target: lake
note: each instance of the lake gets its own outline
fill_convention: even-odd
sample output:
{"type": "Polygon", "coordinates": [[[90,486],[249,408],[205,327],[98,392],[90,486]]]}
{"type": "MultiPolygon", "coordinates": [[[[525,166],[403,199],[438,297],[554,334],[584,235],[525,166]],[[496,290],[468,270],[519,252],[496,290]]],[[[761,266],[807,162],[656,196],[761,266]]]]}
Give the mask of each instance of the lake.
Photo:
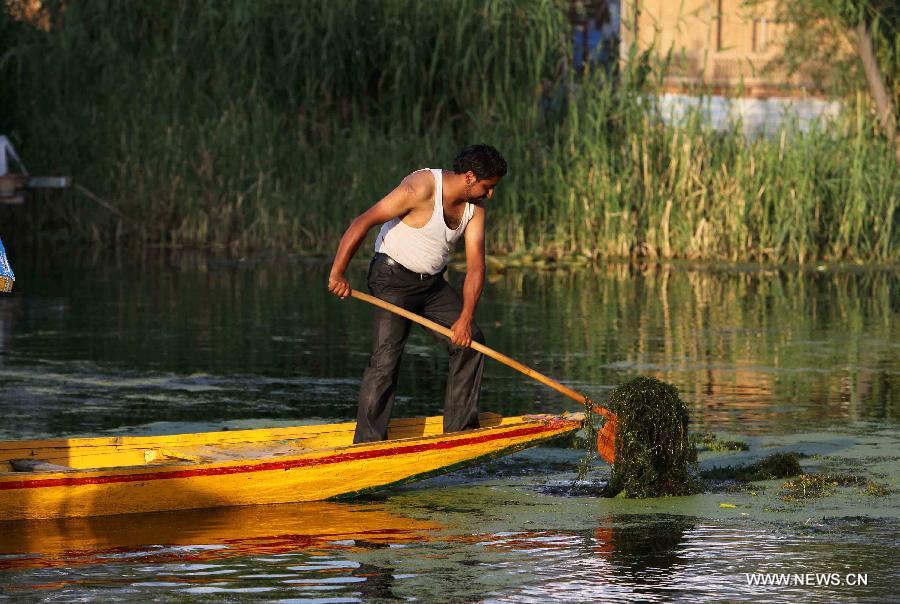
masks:
{"type": "MultiPolygon", "coordinates": [[[[900,577],[900,339],[900,276],[896,270],[845,266],[774,267],[676,264],[492,268],[476,315],[488,345],[601,402],[612,388],[639,374],[675,383],[691,412],[691,429],[747,442],[747,452],[701,452],[701,468],[747,463],[777,451],[797,451],[805,471],[857,477],[820,497],[790,498],[777,480],[745,486],[711,481],[701,495],[637,501],[594,496],[610,470],[598,461],[580,488],[569,489],[583,452],[557,443],[352,502],[304,504],[40,522],[0,522],[0,599],[42,601],[209,599],[338,602],[405,600],[510,602],[757,599],[763,601],[889,599],[900,577]],[[788,574],[785,585],[754,585],[758,573],[788,574]]],[[[324,289],[329,265],[316,257],[267,257],[233,260],[186,253],[120,257],[37,257],[9,250],[17,278],[14,293],[0,298],[0,440],[83,435],[155,434],[340,421],[355,418],[356,392],[370,347],[371,309],[358,300],[337,300],[324,289]]],[[[417,327],[407,344],[394,416],[440,415],[447,354],[417,327]]],[[[579,410],[577,403],[489,359],[485,371],[482,410],[510,414],[579,410]]],[[[366,263],[351,266],[351,284],[363,285],[366,263]]],[[[463,278],[458,268],[448,274],[453,283],[463,278]]]]}

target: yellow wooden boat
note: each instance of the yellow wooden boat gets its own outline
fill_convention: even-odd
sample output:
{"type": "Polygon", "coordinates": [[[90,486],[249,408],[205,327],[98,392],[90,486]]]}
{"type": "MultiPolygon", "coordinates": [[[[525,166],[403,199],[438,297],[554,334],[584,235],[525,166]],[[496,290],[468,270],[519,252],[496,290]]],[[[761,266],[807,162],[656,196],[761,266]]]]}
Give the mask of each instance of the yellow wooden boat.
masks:
{"type": "Polygon", "coordinates": [[[480,429],[442,434],[442,417],[394,420],[387,441],[352,445],[354,423],[139,437],[130,436],[26,441],[0,441],[0,520],[93,516],[186,509],[313,501],[344,498],[442,473],[516,451],[580,429],[584,414],[505,416],[482,414],[480,429]]]}

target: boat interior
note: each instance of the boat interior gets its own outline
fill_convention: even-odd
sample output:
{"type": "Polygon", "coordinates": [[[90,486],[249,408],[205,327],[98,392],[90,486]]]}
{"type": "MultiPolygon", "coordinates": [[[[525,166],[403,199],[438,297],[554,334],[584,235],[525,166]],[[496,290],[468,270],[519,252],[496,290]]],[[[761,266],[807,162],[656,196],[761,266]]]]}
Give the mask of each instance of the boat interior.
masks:
{"type": "MultiPolygon", "coordinates": [[[[0,441],[0,473],[39,472],[60,472],[123,467],[159,466],[237,461],[285,457],[352,445],[355,422],[244,430],[231,430],[157,436],[126,436],[20,441],[0,441]]],[[[442,416],[423,418],[396,419],[390,423],[388,441],[438,436],[442,434],[442,416]]],[[[518,424],[529,421],[528,416],[505,417],[491,413],[481,413],[480,417],[481,429],[518,424]]]]}

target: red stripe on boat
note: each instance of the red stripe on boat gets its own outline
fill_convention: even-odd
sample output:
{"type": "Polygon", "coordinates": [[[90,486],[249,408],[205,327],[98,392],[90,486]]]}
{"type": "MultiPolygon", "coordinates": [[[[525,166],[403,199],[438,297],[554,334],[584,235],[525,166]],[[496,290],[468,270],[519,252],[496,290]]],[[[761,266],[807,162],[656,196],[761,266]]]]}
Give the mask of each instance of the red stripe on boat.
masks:
{"type": "Polygon", "coordinates": [[[452,448],[486,442],[497,439],[524,436],[558,430],[562,424],[568,424],[572,422],[556,419],[544,425],[507,431],[497,434],[490,434],[422,444],[396,447],[385,449],[343,453],[319,458],[262,463],[251,465],[229,466],[190,470],[102,476],[93,477],[40,479],[0,482],[0,490],[20,489],[143,481],[245,473],[276,470],[286,470],[294,468],[329,464],[350,461],[452,448]]]}

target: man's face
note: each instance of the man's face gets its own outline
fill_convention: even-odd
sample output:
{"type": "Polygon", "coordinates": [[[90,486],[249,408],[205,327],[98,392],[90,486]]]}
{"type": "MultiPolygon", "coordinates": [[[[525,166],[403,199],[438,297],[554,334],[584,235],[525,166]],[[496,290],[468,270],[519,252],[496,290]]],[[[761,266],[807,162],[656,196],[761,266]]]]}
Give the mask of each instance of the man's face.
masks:
{"type": "Polygon", "coordinates": [[[468,190],[467,201],[470,203],[481,203],[487,199],[491,199],[493,195],[494,189],[503,177],[492,177],[480,180],[475,180],[468,190]]]}

